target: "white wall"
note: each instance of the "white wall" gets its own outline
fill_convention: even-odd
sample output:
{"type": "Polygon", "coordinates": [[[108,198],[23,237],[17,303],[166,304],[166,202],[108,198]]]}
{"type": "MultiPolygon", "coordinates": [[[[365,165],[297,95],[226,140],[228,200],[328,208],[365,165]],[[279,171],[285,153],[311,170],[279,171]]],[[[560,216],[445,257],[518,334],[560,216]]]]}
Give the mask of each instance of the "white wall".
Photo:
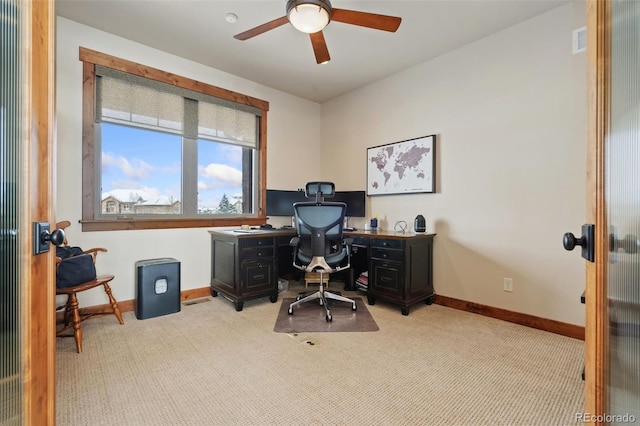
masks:
{"type": "MultiPolygon", "coordinates": [[[[119,301],[135,299],[135,261],[161,257],[173,257],[181,262],[181,290],[208,287],[210,280],[210,239],[206,228],[159,230],[95,232],[81,232],[81,203],[82,65],[79,59],[79,47],[81,46],[268,101],[270,105],[267,136],[268,144],[267,187],[277,189],[290,188],[293,182],[302,187],[305,182],[319,178],[321,172],[319,164],[307,161],[309,155],[320,156],[321,141],[320,137],[321,121],[320,105],[283,93],[208,67],[108,34],[63,18],[58,17],[56,38],[57,156],[57,191],[56,220],[70,220],[72,224],[67,233],[70,243],[84,248],[105,247],[110,251],[101,256],[97,265],[98,273],[110,273],[116,276],[111,287],[119,301]]],[[[104,292],[96,290],[79,295],[81,305],[88,306],[106,303],[104,292]]]]}
{"type": "Polygon", "coordinates": [[[366,185],[366,148],[437,133],[437,193],[368,197],[367,213],[380,215],[383,228],[392,229],[396,221],[404,220],[411,224],[418,213],[427,217],[427,231],[437,233],[434,250],[434,286],[437,294],[584,326],[584,307],[578,300],[584,289],[584,262],[577,253],[566,252],[562,245],[562,234],[568,230],[578,234],[585,219],[586,187],[586,54],[571,55],[571,31],[586,24],[586,13],[583,1],[559,8],[322,105],[323,154],[327,160],[338,150],[351,165],[326,172],[340,189],[363,189],[366,185]],[[503,292],[504,277],[513,278],[513,293],[503,292]]]}

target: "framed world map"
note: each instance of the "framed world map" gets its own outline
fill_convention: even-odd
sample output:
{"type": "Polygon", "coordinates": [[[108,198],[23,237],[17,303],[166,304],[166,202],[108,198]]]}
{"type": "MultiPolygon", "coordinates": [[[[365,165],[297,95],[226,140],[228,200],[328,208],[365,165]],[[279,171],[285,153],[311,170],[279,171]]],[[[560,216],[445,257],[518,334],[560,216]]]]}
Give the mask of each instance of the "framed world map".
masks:
{"type": "Polygon", "coordinates": [[[435,135],[430,135],[389,144],[367,148],[367,195],[384,195],[410,193],[435,193],[435,135]]]}

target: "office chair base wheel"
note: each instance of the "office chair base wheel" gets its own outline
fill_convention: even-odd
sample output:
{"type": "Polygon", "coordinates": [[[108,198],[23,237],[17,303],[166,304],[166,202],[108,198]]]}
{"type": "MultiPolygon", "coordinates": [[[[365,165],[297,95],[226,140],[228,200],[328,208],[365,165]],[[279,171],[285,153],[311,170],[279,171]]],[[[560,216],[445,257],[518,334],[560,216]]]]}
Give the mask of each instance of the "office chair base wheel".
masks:
{"type": "Polygon", "coordinates": [[[357,309],[357,307],[354,303],[352,306],[352,311],[356,311],[357,309]]]}
{"type": "Polygon", "coordinates": [[[327,314],[326,317],[326,322],[330,322],[332,321],[332,317],[331,314],[327,314]]]}
{"type": "Polygon", "coordinates": [[[290,308],[288,310],[288,315],[293,315],[293,310],[294,309],[290,308]]]}
{"type": "Polygon", "coordinates": [[[270,302],[273,303],[277,302],[278,299],[278,295],[276,294],[272,294],[270,297],[270,302]]]}

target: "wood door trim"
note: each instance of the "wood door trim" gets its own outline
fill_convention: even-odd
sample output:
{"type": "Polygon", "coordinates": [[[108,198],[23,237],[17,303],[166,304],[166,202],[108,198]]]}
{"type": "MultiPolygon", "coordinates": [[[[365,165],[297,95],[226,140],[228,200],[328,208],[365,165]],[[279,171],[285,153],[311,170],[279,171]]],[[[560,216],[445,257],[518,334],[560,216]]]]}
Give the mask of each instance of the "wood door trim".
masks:
{"type": "Polygon", "coordinates": [[[53,224],[55,194],[53,185],[55,169],[54,141],[55,135],[55,56],[54,41],[55,6],[53,1],[21,2],[24,8],[25,48],[24,60],[27,71],[23,88],[25,103],[25,115],[24,144],[21,158],[23,195],[22,204],[24,211],[20,225],[22,230],[20,242],[22,257],[21,263],[23,290],[21,305],[23,330],[23,360],[24,384],[23,409],[25,425],[55,425],[55,314],[54,251],[36,256],[32,255],[32,221],[45,221],[53,224]]]}
{"type": "Polygon", "coordinates": [[[587,88],[588,92],[587,121],[587,209],[588,221],[596,224],[596,263],[587,262],[586,271],[585,372],[585,412],[602,416],[606,411],[608,362],[607,355],[608,342],[607,323],[607,293],[608,231],[605,200],[605,140],[608,129],[609,93],[609,41],[610,5],[608,1],[588,0],[587,5],[587,88]]]}

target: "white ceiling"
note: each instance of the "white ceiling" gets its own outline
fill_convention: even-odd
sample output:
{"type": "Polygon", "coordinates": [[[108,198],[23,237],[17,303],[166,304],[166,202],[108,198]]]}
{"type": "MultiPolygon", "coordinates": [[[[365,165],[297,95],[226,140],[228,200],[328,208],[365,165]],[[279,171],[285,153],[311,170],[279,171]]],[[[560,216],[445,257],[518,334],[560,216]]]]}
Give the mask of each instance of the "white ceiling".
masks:
{"type": "Polygon", "coordinates": [[[235,40],[233,35],[285,15],[285,0],[228,1],[210,0],[55,0],[57,15],[217,69],[313,101],[321,103],[438,56],[569,2],[569,0],[477,0],[349,1],[333,0],[333,7],[402,17],[402,22],[396,34],[335,22],[329,24],[323,31],[332,60],[326,65],[317,65],[309,37],[287,24],[246,41],[235,40]],[[226,13],[235,13],[239,19],[234,25],[225,20],[226,13]]]}

